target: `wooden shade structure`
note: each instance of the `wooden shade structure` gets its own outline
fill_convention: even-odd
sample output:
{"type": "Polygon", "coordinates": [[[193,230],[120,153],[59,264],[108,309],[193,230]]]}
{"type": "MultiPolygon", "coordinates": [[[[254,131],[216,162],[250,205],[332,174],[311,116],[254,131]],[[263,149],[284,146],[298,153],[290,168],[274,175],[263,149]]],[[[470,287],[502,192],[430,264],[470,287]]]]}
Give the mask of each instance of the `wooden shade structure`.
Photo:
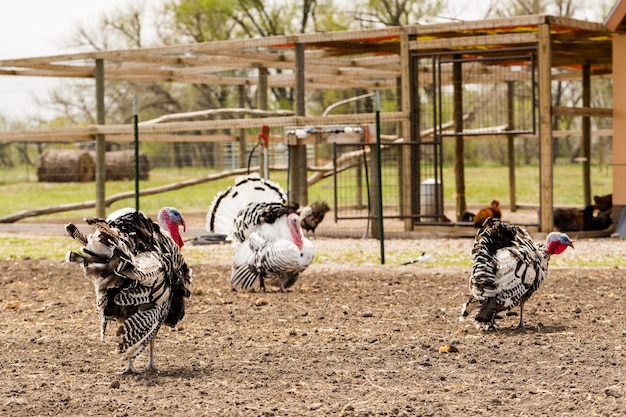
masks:
{"type": "MultiPolygon", "coordinates": [[[[122,80],[140,82],[166,82],[245,86],[261,89],[258,94],[267,97],[266,90],[273,87],[292,88],[296,91],[293,115],[263,118],[263,124],[271,127],[374,123],[374,115],[370,113],[320,116],[305,115],[305,93],[315,90],[338,90],[355,89],[400,91],[395,111],[383,111],[380,116],[381,123],[400,123],[402,138],[409,139],[413,133],[411,114],[411,78],[418,76],[411,71],[410,58],[412,53],[440,53],[480,55],[480,51],[499,52],[514,47],[535,47],[538,63],[541,212],[540,227],[543,232],[552,229],[552,116],[561,114],[576,115],[585,118],[611,115],[611,110],[586,107],[566,108],[552,106],[550,85],[552,80],[611,75],[612,51],[611,33],[602,24],[551,16],[534,15],[499,19],[354,31],[289,35],[264,38],[213,42],[140,49],[90,52],[65,55],[0,60],[0,76],[42,76],[72,78],[94,78],[100,87],[105,80],[122,80]]],[[[133,125],[106,125],[100,117],[98,126],[1,132],[0,140],[25,141],[91,140],[105,137],[117,141],[132,140],[133,125]]],[[[168,122],[140,126],[140,135],[151,140],[190,140],[178,133],[226,129],[259,128],[258,119],[241,119],[168,122]]],[[[306,203],[305,180],[301,164],[303,153],[296,150],[306,142],[300,141],[294,144],[294,162],[301,168],[293,172],[293,195],[297,195],[302,204],[306,203]]],[[[407,192],[420,186],[408,177],[403,185],[407,192]]],[[[453,74],[443,74],[443,82],[452,83],[453,74]]],[[[474,82],[490,82],[487,73],[481,79],[474,82]]],[[[511,80],[520,75],[511,71],[511,80]]],[[[481,77],[478,71],[467,76],[481,77]]]]}
{"type": "MultiPolygon", "coordinates": [[[[612,39],[613,49],[612,62],[614,73],[619,75],[613,78],[613,196],[613,208],[612,212],[614,221],[624,221],[626,218],[620,220],[626,208],[626,188],[622,185],[626,183],[626,136],[626,94],[626,79],[620,75],[625,73],[626,69],[626,1],[618,0],[603,23],[614,33],[612,39]]],[[[625,237],[622,223],[622,230],[617,230],[621,237],[625,237]]]]}

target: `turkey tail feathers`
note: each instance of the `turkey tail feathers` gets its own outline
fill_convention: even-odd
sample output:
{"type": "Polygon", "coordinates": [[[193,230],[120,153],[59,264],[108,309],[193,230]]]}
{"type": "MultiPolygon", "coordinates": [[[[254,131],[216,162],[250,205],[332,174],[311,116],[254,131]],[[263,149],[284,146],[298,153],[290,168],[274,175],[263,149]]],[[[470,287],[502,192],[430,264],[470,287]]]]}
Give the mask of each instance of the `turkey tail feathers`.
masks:
{"type": "Polygon", "coordinates": [[[231,283],[234,288],[240,288],[246,290],[251,289],[260,278],[259,274],[251,265],[245,264],[233,266],[233,268],[230,279],[231,283]]]}
{"type": "Polygon", "coordinates": [[[258,202],[273,202],[285,204],[287,199],[286,194],[278,183],[266,179],[260,178],[258,174],[252,174],[250,175],[237,177],[234,185],[216,195],[209,208],[206,219],[206,230],[213,233],[226,234],[228,239],[232,239],[235,231],[234,220],[241,210],[251,203],[258,202]]]}
{"type": "Polygon", "coordinates": [[[71,237],[82,245],[86,245],[88,241],[86,236],[73,224],[72,223],[68,223],[65,227],[65,229],[69,235],[71,237]]]}
{"type": "Polygon", "coordinates": [[[463,321],[471,312],[476,306],[477,301],[472,294],[470,296],[467,302],[463,304],[461,312],[461,316],[459,317],[460,321],[463,321]]]}
{"type": "Polygon", "coordinates": [[[516,240],[521,237],[531,239],[526,231],[518,226],[507,224],[496,218],[492,217],[485,220],[477,235],[473,251],[474,256],[480,250],[487,250],[491,256],[500,249],[514,245],[516,240]]]}
{"type": "Polygon", "coordinates": [[[169,310],[170,303],[166,302],[156,308],[139,311],[126,319],[119,328],[117,334],[121,338],[118,347],[119,352],[125,354],[126,358],[131,359],[139,355],[148,344],[156,335],[169,310]]]}

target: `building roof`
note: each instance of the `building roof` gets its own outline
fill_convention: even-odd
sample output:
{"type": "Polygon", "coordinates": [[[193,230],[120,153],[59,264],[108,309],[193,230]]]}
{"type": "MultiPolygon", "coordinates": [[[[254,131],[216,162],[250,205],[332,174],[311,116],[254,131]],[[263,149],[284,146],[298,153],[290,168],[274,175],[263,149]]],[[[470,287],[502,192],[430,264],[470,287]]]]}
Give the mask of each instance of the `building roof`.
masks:
{"type": "Polygon", "coordinates": [[[616,2],[607,16],[604,21],[604,25],[613,32],[626,32],[626,1],[622,0],[617,0],[616,2]]]}
{"type": "Polygon", "coordinates": [[[104,60],[105,79],[151,82],[203,83],[217,85],[253,85],[259,83],[258,68],[269,68],[268,87],[290,87],[295,85],[296,44],[304,45],[305,63],[305,83],[307,89],[349,89],[354,88],[377,89],[394,88],[401,73],[401,57],[400,44],[402,36],[407,36],[412,50],[427,53],[465,53],[480,54],[481,50],[494,50],[514,47],[537,46],[539,26],[546,23],[550,25],[552,42],[552,67],[576,69],[586,62],[591,63],[594,74],[611,72],[611,33],[602,24],[552,16],[534,15],[476,21],[387,28],[383,29],[276,36],[264,38],[212,42],[126,50],[99,51],[53,56],[0,60],[0,75],[65,77],[74,78],[95,78],[95,59],[104,60]]]}

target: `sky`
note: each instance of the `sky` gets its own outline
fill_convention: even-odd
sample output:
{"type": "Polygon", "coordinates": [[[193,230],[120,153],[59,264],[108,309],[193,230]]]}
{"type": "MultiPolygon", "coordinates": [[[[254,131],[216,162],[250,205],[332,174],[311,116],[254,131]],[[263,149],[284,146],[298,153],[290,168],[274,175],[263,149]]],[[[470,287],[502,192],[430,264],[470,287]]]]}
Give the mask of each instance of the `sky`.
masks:
{"type": "MultiPolygon", "coordinates": [[[[104,13],[111,13],[127,4],[140,1],[153,7],[165,0],[4,0],[0,7],[0,60],[6,59],[54,55],[75,52],[66,46],[76,28],[81,25],[86,26],[96,23],[104,13]]],[[[36,105],[35,97],[45,100],[52,89],[59,87],[65,81],[42,77],[24,77],[0,76],[0,115],[10,119],[24,120],[27,116],[48,118],[50,115],[36,105]]],[[[481,18],[484,12],[484,6],[490,2],[484,0],[450,0],[450,14],[460,16],[467,20],[473,20],[481,18]]],[[[353,0],[338,0],[350,5],[353,0]]]]}
{"type": "MultiPolygon", "coordinates": [[[[104,13],[111,13],[128,3],[139,0],[10,0],[0,3],[0,60],[18,58],[55,55],[76,52],[66,46],[73,33],[81,25],[86,26],[97,23],[104,13]]],[[[62,85],[63,81],[44,77],[26,77],[0,76],[0,114],[11,119],[21,119],[27,114],[36,117],[47,117],[45,109],[38,109],[34,97],[47,98],[50,90],[62,85]]],[[[152,5],[163,0],[143,0],[145,4],[152,5]]]]}

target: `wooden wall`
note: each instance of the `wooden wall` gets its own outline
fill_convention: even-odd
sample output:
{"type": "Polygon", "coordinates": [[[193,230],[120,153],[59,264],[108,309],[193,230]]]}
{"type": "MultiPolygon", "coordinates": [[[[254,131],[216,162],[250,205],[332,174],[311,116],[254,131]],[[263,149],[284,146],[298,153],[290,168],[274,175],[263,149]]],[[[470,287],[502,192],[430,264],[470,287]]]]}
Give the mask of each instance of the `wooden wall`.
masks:
{"type": "Polygon", "coordinates": [[[626,34],[613,34],[613,141],[612,145],[613,153],[613,202],[614,206],[613,215],[613,219],[615,223],[619,220],[619,216],[626,205],[626,93],[626,57],[626,34]]]}

